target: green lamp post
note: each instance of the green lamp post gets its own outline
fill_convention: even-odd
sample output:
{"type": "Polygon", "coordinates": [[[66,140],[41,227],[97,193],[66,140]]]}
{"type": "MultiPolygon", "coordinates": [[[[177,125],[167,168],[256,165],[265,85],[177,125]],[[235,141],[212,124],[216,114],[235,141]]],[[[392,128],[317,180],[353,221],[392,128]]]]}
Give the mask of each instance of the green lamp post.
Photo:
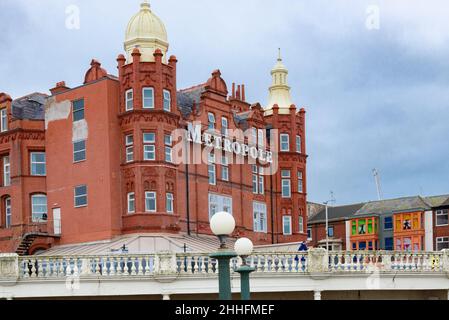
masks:
{"type": "Polygon", "coordinates": [[[248,265],[246,260],[248,256],[252,254],[253,248],[253,244],[250,239],[246,238],[241,238],[236,241],[234,248],[236,252],[242,259],[242,265],[235,271],[240,274],[241,280],[241,300],[250,300],[251,297],[250,292],[250,282],[249,280],[251,272],[255,271],[255,268],[248,265]]]}
{"type": "Polygon", "coordinates": [[[210,255],[210,257],[216,259],[218,263],[219,291],[219,300],[232,300],[230,269],[230,260],[238,255],[226,246],[226,237],[233,233],[235,226],[235,221],[232,215],[226,212],[218,212],[211,218],[210,225],[212,232],[220,239],[220,247],[218,251],[210,255]]]}

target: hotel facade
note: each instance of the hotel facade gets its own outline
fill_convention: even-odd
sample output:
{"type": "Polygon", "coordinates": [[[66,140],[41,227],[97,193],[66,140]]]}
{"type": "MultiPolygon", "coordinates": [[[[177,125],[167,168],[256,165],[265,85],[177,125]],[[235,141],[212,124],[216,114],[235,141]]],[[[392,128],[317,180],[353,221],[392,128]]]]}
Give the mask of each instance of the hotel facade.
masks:
{"type": "Polygon", "coordinates": [[[138,13],[132,17],[126,29],[125,52],[117,57],[118,76],[109,74],[98,61],[93,59],[81,85],[69,88],[64,81],[58,82],[49,94],[35,93],[14,100],[6,93],[0,93],[0,156],[1,162],[0,213],[0,252],[15,252],[22,255],[37,253],[56,246],[104,241],[131,234],[171,234],[210,235],[209,221],[214,212],[225,211],[231,213],[237,222],[234,237],[247,236],[259,245],[306,241],[307,209],[305,110],[293,105],[287,80],[288,72],[280,56],[271,72],[272,81],[267,104],[249,103],[246,98],[244,85],[227,85],[218,69],[213,71],[207,81],[187,89],[177,89],[177,57],[168,55],[169,42],[164,24],[152,11],[148,3],[143,3],[138,13]],[[177,149],[185,143],[173,133],[184,130],[191,139],[198,125],[201,135],[201,154],[212,141],[219,141],[200,163],[193,161],[198,145],[189,140],[183,155],[177,149]]]}

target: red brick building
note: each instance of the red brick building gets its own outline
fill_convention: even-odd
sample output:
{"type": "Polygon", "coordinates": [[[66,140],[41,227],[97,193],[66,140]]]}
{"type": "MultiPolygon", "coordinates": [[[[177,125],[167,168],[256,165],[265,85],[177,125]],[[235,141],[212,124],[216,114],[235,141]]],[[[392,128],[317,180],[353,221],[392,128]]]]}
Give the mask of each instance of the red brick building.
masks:
{"type": "MultiPolygon", "coordinates": [[[[177,57],[167,56],[168,40],[164,24],[151,10],[149,4],[145,3],[128,24],[125,42],[126,56],[121,54],[117,58],[118,76],[111,75],[94,59],[81,85],[71,88],[61,81],[47,95],[38,93],[14,100],[7,94],[0,94],[0,149],[2,186],[0,190],[1,209],[0,252],[32,253],[58,245],[84,243],[110,239],[126,234],[158,233],[167,234],[210,234],[209,219],[216,211],[232,212],[236,222],[235,236],[248,236],[258,244],[306,241],[306,176],[305,109],[298,110],[291,100],[287,79],[288,72],[280,57],[271,72],[272,80],[268,105],[246,102],[245,86],[232,84],[231,91],[217,69],[205,83],[183,90],[177,88],[177,57]],[[233,146],[224,155],[210,154],[206,161],[196,164],[176,163],[174,151],[178,142],[172,133],[178,129],[185,129],[197,122],[201,123],[201,136],[206,137],[206,132],[213,132],[214,139],[230,140],[233,146]],[[249,163],[253,149],[259,157],[267,160],[249,163]],[[237,129],[246,134],[235,139],[228,133],[237,129]],[[238,157],[243,158],[244,164],[236,163],[238,157]],[[270,163],[267,155],[272,155],[274,161],[270,163]]],[[[186,148],[193,151],[195,146],[191,145],[186,148]]]]}

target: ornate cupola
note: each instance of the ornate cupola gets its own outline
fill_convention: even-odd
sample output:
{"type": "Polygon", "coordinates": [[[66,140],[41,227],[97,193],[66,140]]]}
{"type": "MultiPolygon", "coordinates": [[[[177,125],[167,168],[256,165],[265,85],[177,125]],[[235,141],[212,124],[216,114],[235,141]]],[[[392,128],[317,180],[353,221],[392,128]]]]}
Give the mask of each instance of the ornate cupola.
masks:
{"type": "Polygon", "coordinates": [[[281,58],[280,49],[276,65],[274,67],[271,71],[272,79],[272,84],[269,89],[269,95],[268,104],[265,109],[265,114],[267,115],[272,114],[273,105],[277,104],[279,108],[279,114],[290,114],[290,106],[293,105],[290,93],[290,89],[287,78],[288,76],[288,70],[284,65],[281,58]]]}
{"type": "Polygon", "coordinates": [[[169,46],[167,34],[164,24],[159,17],[157,17],[151,10],[150,5],[146,0],[141,5],[140,11],[132,17],[127,26],[124,45],[127,56],[127,62],[130,63],[133,61],[132,54],[133,50],[137,47],[141,54],[141,62],[151,62],[155,61],[153,53],[154,53],[156,49],[160,49],[163,55],[162,61],[166,64],[166,56],[169,46]]]}

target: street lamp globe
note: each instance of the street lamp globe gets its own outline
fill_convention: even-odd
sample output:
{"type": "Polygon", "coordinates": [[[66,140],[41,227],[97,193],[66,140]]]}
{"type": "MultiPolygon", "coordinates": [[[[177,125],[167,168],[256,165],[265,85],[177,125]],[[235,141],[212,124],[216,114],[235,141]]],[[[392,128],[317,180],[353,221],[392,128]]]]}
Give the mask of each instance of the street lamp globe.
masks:
{"type": "Polygon", "coordinates": [[[212,231],[220,240],[221,245],[220,248],[225,250],[226,246],[225,241],[226,237],[233,233],[235,226],[235,220],[231,214],[226,212],[219,212],[214,214],[210,221],[210,227],[212,231]]]}
{"type": "Polygon", "coordinates": [[[253,248],[254,247],[252,242],[250,239],[246,238],[240,238],[235,242],[234,249],[236,253],[240,256],[248,256],[252,254],[253,248]]]}

